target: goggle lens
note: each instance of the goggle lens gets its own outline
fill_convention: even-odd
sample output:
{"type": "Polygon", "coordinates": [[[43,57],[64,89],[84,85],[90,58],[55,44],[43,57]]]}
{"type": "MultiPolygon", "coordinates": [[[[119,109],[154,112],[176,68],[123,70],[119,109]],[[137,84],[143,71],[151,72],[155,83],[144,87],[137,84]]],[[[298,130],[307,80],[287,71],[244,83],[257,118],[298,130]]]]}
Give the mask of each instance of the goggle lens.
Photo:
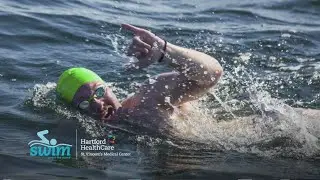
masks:
{"type": "Polygon", "coordinates": [[[83,109],[87,109],[89,106],[89,101],[85,100],[86,101],[83,101],[79,104],[79,108],[85,110],[83,109]]]}
{"type": "Polygon", "coordinates": [[[103,87],[98,87],[95,92],[95,96],[98,98],[102,98],[105,94],[105,88],[103,87]]]}
{"type": "Polygon", "coordinates": [[[88,108],[92,99],[95,98],[102,98],[105,94],[105,87],[103,86],[99,86],[95,91],[94,95],[92,96],[87,100],[85,100],[80,103],[79,103],[78,107],[81,109],[83,109],[83,110],[88,108]]]}

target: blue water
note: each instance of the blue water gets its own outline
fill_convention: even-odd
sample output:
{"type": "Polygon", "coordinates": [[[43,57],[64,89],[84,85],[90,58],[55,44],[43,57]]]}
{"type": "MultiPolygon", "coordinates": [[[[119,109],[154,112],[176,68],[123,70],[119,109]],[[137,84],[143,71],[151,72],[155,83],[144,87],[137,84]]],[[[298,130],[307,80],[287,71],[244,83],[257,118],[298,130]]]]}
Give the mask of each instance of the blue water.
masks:
{"type": "Polygon", "coordinates": [[[243,178],[256,179],[320,179],[320,121],[319,117],[320,103],[320,0],[272,0],[240,1],[230,0],[218,1],[192,0],[188,1],[178,0],[155,1],[145,0],[116,1],[94,0],[1,0],[0,5],[0,116],[0,178],[5,179],[180,179],[239,179],[243,178]],[[182,121],[174,122],[174,131],[171,135],[146,133],[143,127],[132,127],[128,125],[102,126],[93,119],[76,111],[60,102],[54,94],[55,83],[62,72],[69,67],[82,66],[94,70],[113,87],[120,100],[134,92],[137,86],[151,76],[169,69],[156,64],[146,70],[128,68],[133,60],[125,55],[126,49],[130,42],[131,34],[120,29],[120,23],[129,23],[146,28],[172,43],[201,51],[216,57],[224,68],[224,75],[219,84],[206,95],[195,108],[199,112],[191,117],[182,121]],[[37,157],[30,157],[28,142],[38,139],[36,132],[49,129],[49,137],[57,139],[59,143],[68,143],[75,147],[76,131],[78,137],[95,138],[103,136],[111,129],[117,138],[116,148],[132,154],[128,157],[80,157],[68,159],[52,159],[37,157]]]}

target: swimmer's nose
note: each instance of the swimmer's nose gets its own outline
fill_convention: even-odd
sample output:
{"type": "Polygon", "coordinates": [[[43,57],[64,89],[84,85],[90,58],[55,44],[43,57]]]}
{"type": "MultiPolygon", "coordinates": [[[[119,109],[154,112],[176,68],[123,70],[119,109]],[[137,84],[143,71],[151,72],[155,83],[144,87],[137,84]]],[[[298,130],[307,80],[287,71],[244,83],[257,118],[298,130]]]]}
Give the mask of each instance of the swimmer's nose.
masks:
{"type": "Polygon", "coordinates": [[[103,111],[104,103],[103,101],[98,99],[94,98],[91,104],[92,109],[94,113],[101,113],[103,111]]]}

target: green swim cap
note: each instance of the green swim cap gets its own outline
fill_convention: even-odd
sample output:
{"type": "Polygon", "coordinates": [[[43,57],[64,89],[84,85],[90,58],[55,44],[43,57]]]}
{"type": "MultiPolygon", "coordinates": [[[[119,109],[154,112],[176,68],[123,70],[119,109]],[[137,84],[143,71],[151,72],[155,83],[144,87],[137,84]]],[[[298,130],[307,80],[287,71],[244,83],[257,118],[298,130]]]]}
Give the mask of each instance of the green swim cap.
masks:
{"type": "Polygon", "coordinates": [[[104,82],[97,74],[90,70],[85,68],[72,68],[63,72],[58,81],[56,90],[60,97],[61,97],[69,103],[71,103],[75,94],[80,87],[85,84],[91,82],[104,82]]]}

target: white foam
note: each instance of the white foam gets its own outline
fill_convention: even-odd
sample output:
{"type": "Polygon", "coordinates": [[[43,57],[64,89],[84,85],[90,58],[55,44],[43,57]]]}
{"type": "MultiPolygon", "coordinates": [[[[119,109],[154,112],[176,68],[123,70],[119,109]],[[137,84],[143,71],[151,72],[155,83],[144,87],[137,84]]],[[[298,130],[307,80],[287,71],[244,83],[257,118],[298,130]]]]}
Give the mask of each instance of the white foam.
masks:
{"type": "MultiPolygon", "coordinates": [[[[282,101],[271,97],[269,93],[262,88],[265,86],[264,82],[259,82],[247,72],[245,66],[240,66],[233,69],[232,72],[226,72],[217,87],[216,91],[211,90],[208,96],[202,97],[198,103],[192,102],[193,110],[186,114],[182,114],[183,119],[177,117],[172,119],[173,134],[177,137],[196,142],[204,143],[209,147],[218,150],[230,150],[234,151],[258,154],[264,156],[288,156],[292,157],[313,156],[319,153],[320,122],[318,119],[320,113],[298,110],[294,109],[287,105],[282,101]],[[247,115],[241,115],[236,111],[252,111],[247,115]],[[233,88],[236,88],[236,94],[232,94],[233,88]],[[218,101],[213,101],[214,96],[218,101]],[[242,85],[238,86],[239,81],[242,85]],[[237,86],[233,86],[234,82],[237,86]]],[[[31,102],[36,108],[47,108],[69,119],[76,119],[85,130],[92,136],[97,136],[103,131],[101,127],[97,125],[97,121],[68,108],[62,103],[58,103],[54,91],[57,84],[48,82],[47,84],[38,84],[34,86],[31,102]]],[[[116,83],[107,83],[112,86],[116,94],[129,94],[125,89],[114,87],[116,83]]],[[[171,103],[169,98],[166,98],[167,103],[171,103]]],[[[176,112],[178,108],[174,108],[176,112]]]]}
{"type": "Polygon", "coordinates": [[[281,33],[281,37],[286,38],[290,38],[292,36],[290,34],[286,33],[282,34],[281,33]]]}
{"type": "Polygon", "coordinates": [[[316,118],[320,116],[320,111],[315,111],[316,115],[312,115],[306,110],[297,110],[285,104],[282,100],[276,99],[271,97],[270,93],[264,90],[265,82],[259,82],[242,66],[238,66],[231,72],[225,72],[224,77],[219,84],[216,91],[215,97],[220,106],[217,105],[218,108],[208,108],[217,102],[212,102],[212,98],[202,98],[201,104],[193,106],[194,111],[187,114],[182,118],[173,119],[173,125],[176,130],[176,135],[192,141],[204,143],[211,147],[216,148],[216,150],[229,150],[248,153],[254,153],[263,156],[284,156],[297,158],[301,157],[317,155],[320,151],[319,136],[320,138],[320,121],[316,118]],[[227,118],[219,118],[219,113],[224,115],[246,110],[249,106],[251,109],[251,115],[239,115],[227,116],[227,118]],[[235,95],[230,94],[230,87],[238,87],[236,95],[242,94],[245,98],[241,100],[232,97],[235,95]],[[241,82],[243,87],[236,86],[232,86],[232,83],[237,83],[241,82]]]}

